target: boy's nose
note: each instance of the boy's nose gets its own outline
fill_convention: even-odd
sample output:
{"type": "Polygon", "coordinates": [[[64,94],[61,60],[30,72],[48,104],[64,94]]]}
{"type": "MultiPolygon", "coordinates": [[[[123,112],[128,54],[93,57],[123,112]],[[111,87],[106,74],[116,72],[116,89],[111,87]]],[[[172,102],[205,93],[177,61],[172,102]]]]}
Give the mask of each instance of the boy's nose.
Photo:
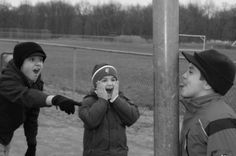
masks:
{"type": "Polygon", "coordinates": [[[108,85],[113,85],[114,82],[112,81],[108,81],[108,85]]]}
{"type": "Polygon", "coordinates": [[[43,62],[42,61],[38,61],[37,60],[36,65],[38,65],[42,66],[43,64],[43,62]]]}
{"type": "Polygon", "coordinates": [[[112,83],[112,81],[108,81],[108,85],[111,85],[112,83]]]}
{"type": "Polygon", "coordinates": [[[186,73],[188,72],[184,72],[182,75],[182,78],[186,78],[186,73]]]}

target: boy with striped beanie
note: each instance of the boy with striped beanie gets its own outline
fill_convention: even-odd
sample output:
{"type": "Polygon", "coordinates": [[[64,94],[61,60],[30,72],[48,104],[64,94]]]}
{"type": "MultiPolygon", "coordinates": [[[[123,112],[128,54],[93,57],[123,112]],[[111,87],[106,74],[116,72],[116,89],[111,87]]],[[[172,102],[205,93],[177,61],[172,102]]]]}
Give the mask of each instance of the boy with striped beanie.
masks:
{"type": "Polygon", "coordinates": [[[79,116],[84,123],[84,140],[83,142],[84,146],[83,152],[83,156],[95,155],[97,156],[112,155],[127,156],[128,152],[126,132],[126,127],[130,126],[136,122],[139,117],[139,111],[137,105],[134,104],[126,97],[119,91],[119,87],[118,74],[116,69],[114,66],[107,64],[103,63],[94,66],[91,80],[94,88],[93,88],[92,92],[85,96],[82,102],[82,105],[79,110],[79,116]],[[90,139],[95,138],[97,139],[90,139]]]}
{"type": "Polygon", "coordinates": [[[113,101],[118,97],[118,90],[115,91],[113,95],[114,95],[112,99],[112,95],[115,84],[114,81],[118,83],[117,79],[118,81],[117,71],[115,67],[108,64],[103,63],[101,64],[95,65],[95,66],[92,73],[92,78],[91,78],[94,89],[95,87],[95,92],[97,92],[97,83],[100,83],[102,79],[102,81],[107,81],[106,78],[111,78],[111,83],[112,81],[113,85],[111,84],[106,86],[105,89],[107,93],[107,97],[103,97],[106,99],[109,99],[113,101]],[[104,78],[105,76],[105,80],[104,78]]]}

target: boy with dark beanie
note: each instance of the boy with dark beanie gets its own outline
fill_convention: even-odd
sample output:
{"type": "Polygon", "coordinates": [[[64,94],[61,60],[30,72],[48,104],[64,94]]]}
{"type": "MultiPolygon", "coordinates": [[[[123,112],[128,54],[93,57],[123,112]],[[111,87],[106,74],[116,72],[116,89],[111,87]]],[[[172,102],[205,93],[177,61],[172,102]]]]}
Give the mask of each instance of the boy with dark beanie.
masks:
{"type": "Polygon", "coordinates": [[[38,123],[39,107],[49,107],[53,105],[58,106],[60,110],[64,111],[69,114],[73,114],[75,110],[74,105],[79,105],[79,103],[60,95],[48,95],[42,92],[44,83],[41,78],[41,73],[46,56],[44,51],[41,46],[36,43],[32,42],[25,42],[17,44],[14,48],[13,59],[9,61],[6,67],[2,69],[0,80],[0,156],[8,156],[10,144],[10,142],[13,136],[14,132],[19,126],[23,124],[25,134],[28,147],[25,156],[35,156],[36,150],[36,143],[37,145],[36,137],[38,130],[38,123]]]}
{"type": "Polygon", "coordinates": [[[181,156],[236,156],[236,115],[232,108],[227,104],[225,102],[222,98],[233,85],[235,77],[235,65],[226,55],[222,54],[215,50],[211,49],[199,53],[195,53],[192,55],[184,52],[182,53],[189,63],[188,70],[183,75],[183,85],[181,90],[182,102],[186,109],[181,134],[181,156]]]}
{"type": "Polygon", "coordinates": [[[93,87],[92,92],[85,96],[82,102],[82,105],[79,110],[79,116],[84,123],[83,156],[127,156],[128,152],[126,133],[126,127],[131,125],[136,122],[139,117],[139,112],[137,106],[134,104],[119,91],[119,84],[117,71],[115,67],[108,64],[102,63],[95,66],[92,73],[92,83],[93,87]]]}

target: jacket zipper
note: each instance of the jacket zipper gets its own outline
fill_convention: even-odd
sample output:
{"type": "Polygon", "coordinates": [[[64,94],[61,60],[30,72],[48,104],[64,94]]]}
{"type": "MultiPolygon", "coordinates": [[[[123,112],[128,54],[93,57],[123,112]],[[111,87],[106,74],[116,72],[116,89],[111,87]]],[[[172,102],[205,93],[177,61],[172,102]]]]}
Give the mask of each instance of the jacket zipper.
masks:
{"type": "Polygon", "coordinates": [[[110,152],[110,147],[111,141],[110,143],[111,138],[109,137],[111,137],[110,130],[110,121],[109,114],[110,108],[110,104],[109,102],[107,111],[107,115],[108,119],[107,117],[108,123],[108,149],[110,152]]]}
{"type": "Polygon", "coordinates": [[[186,150],[187,156],[189,156],[188,143],[188,139],[189,129],[188,131],[185,138],[186,144],[186,150]]]}

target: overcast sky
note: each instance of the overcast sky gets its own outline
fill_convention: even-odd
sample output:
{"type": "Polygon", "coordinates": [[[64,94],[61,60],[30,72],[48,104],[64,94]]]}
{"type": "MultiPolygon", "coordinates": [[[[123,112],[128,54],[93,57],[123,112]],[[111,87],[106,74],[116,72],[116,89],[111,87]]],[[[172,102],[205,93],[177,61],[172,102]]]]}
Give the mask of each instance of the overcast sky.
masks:
{"type": "MultiPolygon", "coordinates": [[[[143,5],[147,5],[153,2],[151,1],[153,0],[83,0],[90,2],[92,4],[102,4],[110,2],[119,2],[124,5],[137,5],[135,4],[143,5]]],[[[229,5],[236,5],[236,0],[180,0],[178,1],[182,4],[185,4],[190,2],[195,3],[205,4],[207,2],[212,1],[219,7],[223,6],[227,3],[229,5]]],[[[42,2],[53,1],[51,0],[0,0],[0,2],[7,2],[13,5],[13,6],[17,6],[21,3],[27,1],[34,5],[34,4],[38,2],[42,2]]],[[[65,0],[63,1],[68,2],[72,4],[78,3],[79,1],[83,1],[81,0],[65,0]]]]}

